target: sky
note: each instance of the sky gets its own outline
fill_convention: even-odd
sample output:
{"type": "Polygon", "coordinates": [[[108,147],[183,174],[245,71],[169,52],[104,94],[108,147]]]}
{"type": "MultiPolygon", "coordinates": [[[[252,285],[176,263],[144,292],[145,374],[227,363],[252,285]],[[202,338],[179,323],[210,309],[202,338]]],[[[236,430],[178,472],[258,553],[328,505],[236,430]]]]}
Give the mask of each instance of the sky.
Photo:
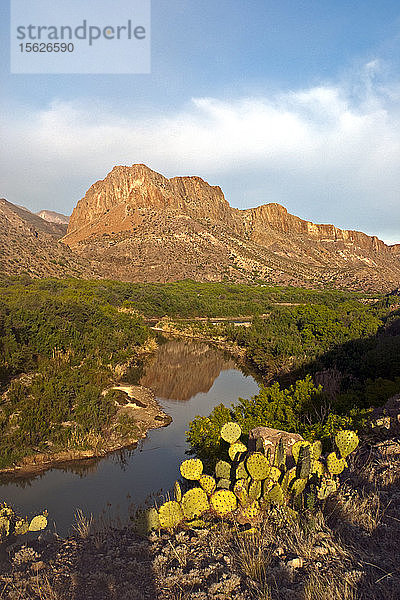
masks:
{"type": "MultiPolygon", "coordinates": [[[[220,185],[232,207],[247,208],[270,202],[281,203],[292,213],[306,219],[373,234],[390,243],[400,242],[400,5],[397,1],[303,0],[169,0],[152,0],[152,65],[150,75],[10,75],[9,46],[9,0],[0,0],[0,131],[1,137],[0,196],[35,211],[47,209],[69,214],[93,182],[104,178],[114,165],[143,163],[168,177],[196,174],[213,185],[220,185]]],[[[100,5],[111,0],[97,0],[100,5]]]]}

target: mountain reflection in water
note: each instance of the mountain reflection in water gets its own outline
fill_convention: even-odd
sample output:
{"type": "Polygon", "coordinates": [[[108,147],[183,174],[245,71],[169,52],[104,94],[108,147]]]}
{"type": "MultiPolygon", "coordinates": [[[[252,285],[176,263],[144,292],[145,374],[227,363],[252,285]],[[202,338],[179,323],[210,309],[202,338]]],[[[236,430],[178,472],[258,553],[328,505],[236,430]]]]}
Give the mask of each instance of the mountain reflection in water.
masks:
{"type": "Polygon", "coordinates": [[[223,404],[228,407],[240,397],[249,398],[258,392],[259,388],[256,381],[243,366],[239,368],[228,356],[217,349],[195,341],[169,340],[158,348],[154,357],[144,364],[140,383],[153,389],[163,409],[173,420],[167,427],[151,430],[137,447],[115,452],[100,459],[80,461],[52,468],[43,473],[23,479],[8,479],[1,484],[0,499],[13,505],[20,514],[33,515],[47,508],[51,523],[55,522],[59,535],[65,535],[70,528],[77,508],[82,509],[85,515],[103,518],[104,512],[112,518],[121,518],[122,522],[127,521],[130,503],[141,504],[161,489],[166,493],[172,489],[179,472],[179,465],[187,456],[186,432],[189,424],[196,415],[208,416],[216,405],[223,404]]]}
{"type": "Polygon", "coordinates": [[[197,342],[177,340],[173,340],[159,347],[158,351],[145,367],[145,371],[140,380],[140,384],[153,390],[158,398],[180,401],[187,401],[198,393],[208,393],[214,382],[222,371],[233,369],[237,366],[234,361],[222,353],[217,353],[213,347],[197,342]]]}

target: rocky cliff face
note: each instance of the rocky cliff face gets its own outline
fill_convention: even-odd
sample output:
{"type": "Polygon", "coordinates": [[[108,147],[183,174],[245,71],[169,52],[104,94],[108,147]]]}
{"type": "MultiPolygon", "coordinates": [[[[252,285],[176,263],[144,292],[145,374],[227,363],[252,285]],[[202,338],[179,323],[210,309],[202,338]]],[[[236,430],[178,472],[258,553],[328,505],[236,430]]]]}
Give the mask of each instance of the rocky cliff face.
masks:
{"type": "Polygon", "coordinates": [[[309,286],[322,285],[379,291],[397,288],[400,281],[400,251],[396,246],[389,247],[376,237],[356,231],[342,230],[333,225],[315,224],[292,215],[281,205],[272,203],[251,209],[241,210],[230,207],[219,187],[210,185],[198,177],[175,177],[169,180],[142,164],[130,167],[115,166],[104,180],[95,183],[78,203],[70,219],[67,234],[62,241],[83,258],[99,260],[104,276],[136,281],[170,281],[185,278],[216,281],[223,279],[250,281],[261,279],[273,283],[309,286]]]}
{"type": "Polygon", "coordinates": [[[66,225],[49,222],[36,215],[24,208],[13,204],[4,199],[0,199],[0,274],[15,275],[25,273],[33,277],[52,276],[56,277],[71,276],[96,277],[98,273],[96,266],[89,261],[72,252],[68,247],[58,241],[66,232],[66,225]]]}

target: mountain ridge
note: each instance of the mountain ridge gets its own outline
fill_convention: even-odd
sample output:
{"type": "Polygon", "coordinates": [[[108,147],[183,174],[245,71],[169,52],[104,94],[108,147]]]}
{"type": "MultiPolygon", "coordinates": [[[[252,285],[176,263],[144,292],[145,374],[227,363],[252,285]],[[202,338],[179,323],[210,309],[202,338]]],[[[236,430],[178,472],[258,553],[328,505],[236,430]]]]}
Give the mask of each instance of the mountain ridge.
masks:
{"type": "Polygon", "coordinates": [[[400,280],[400,249],[387,245],[376,236],[371,236],[359,231],[342,229],[330,224],[317,224],[292,215],[281,204],[271,203],[248,209],[239,209],[230,206],[219,186],[212,186],[198,176],[167,178],[143,164],[136,164],[131,166],[115,166],[105,178],[93,184],[76,206],[70,218],[67,234],[62,239],[73,251],[100,261],[110,277],[114,271],[119,278],[144,281],[170,281],[180,278],[219,280],[225,278],[243,281],[261,279],[279,284],[306,285],[327,285],[373,289],[397,287],[400,280]]]}
{"type": "Polygon", "coordinates": [[[75,207],[67,225],[54,222],[54,214],[46,220],[26,209],[1,199],[0,205],[0,269],[6,274],[27,273],[34,277],[53,276],[59,277],[70,276],[103,278],[143,282],[165,282],[186,279],[201,281],[231,281],[248,283],[260,281],[274,285],[291,285],[301,287],[329,287],[377,292],[389,292],[400,287],[400,244],[389,246],[377,237],[359,231],[342,229],[330,224],[316,224],[291,214],[280,204],[271,202],[254,208],[242,209],[231,207],[219,186],[211,185],[198,176],[173,177],[169,179],[142,164],[130,166],[115,166],[105,178],[94,183],[75,207]]]}

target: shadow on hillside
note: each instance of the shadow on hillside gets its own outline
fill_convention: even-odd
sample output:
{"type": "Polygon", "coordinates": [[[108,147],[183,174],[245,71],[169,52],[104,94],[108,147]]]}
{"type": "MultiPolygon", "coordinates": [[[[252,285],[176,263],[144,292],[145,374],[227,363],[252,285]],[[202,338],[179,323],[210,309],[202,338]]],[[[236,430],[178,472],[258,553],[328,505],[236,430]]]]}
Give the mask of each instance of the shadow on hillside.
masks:
{"type": "Polygon", "coordinates": [[[311,374],[317,382],[327,386],[331,383],[335,385],[340,385],[340,389],[333,389],[333,396],[339,392],[346,392],[350,390],[361,390],[363,382],[380,378],[392,380],[400,376],[400,310],[390,314],[386,321],[385,327],[373,336],[353,340],[335,346],[316,358],[306,362],[300,366],[277,375],[274,379],[284,386],[292,384],[298,379],[304,378],[307,374],[311,374]],[[340,382],[336,383],[328,381],[318,381],[318,373],[325,372],[329,375],[333,370],[340,373],[340,382]]]}

